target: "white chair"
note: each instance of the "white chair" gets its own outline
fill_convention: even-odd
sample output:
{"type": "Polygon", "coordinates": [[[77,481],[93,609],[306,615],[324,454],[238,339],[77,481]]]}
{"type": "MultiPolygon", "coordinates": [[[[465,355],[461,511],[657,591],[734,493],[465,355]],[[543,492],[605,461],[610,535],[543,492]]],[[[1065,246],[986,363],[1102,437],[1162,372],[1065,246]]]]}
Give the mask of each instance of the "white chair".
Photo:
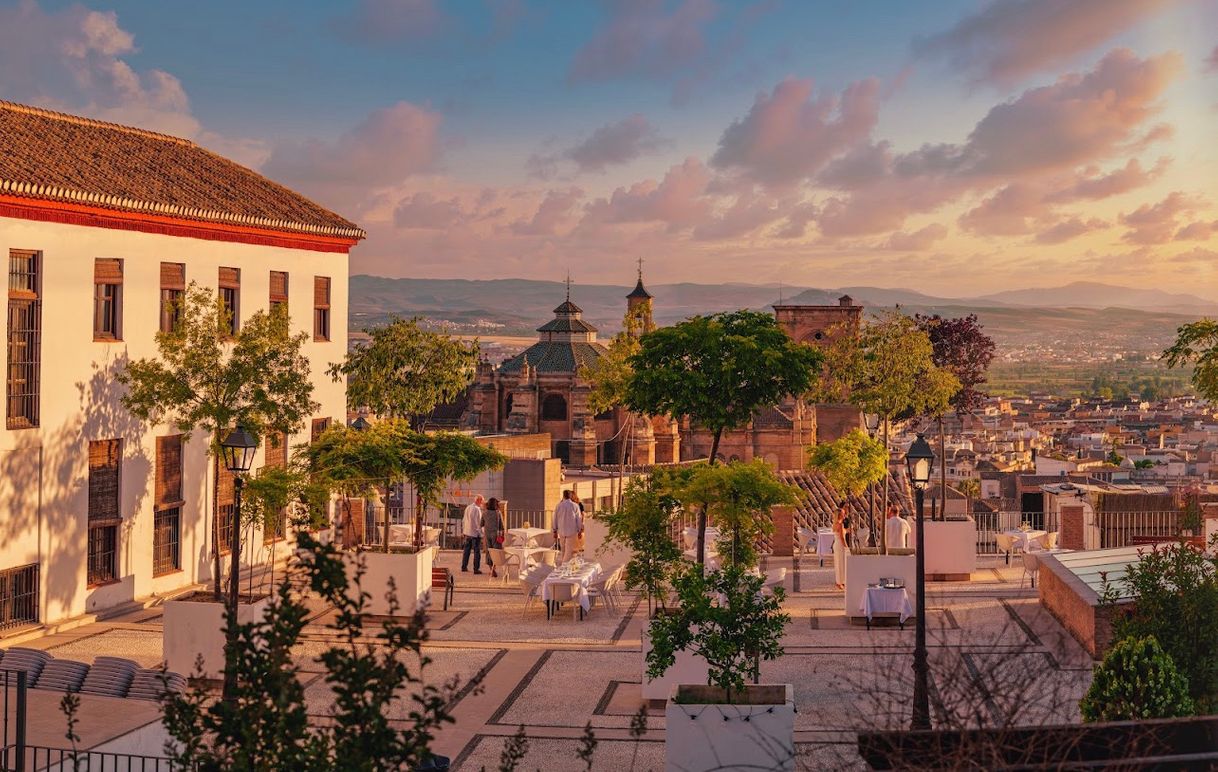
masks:
{"type": "Polygon", "coordinates": [[[519,574],[519,579],[524,590],[525,600],[524,612],[527,612],[529,605],[539,597],[541,585],[545,578],[554,570],[553,566],[539,564],[531,569],[519,574]]]}
{"type": "Polygon", "coordinates": [[[1056,549],[1059,537],[1059,532],[1049,532],[1044,538],[1045,548],[1049,550],[1056,549]]]}
{"type": "Polygon", "coordinates": [[[804,527],[797,528],[798,548],[801,555],[806,554],[810,545],[815,551],[816,533],[813,529],[804,527]]]}
{"type": "Polygon", "coordinates": [[[555,582],[550,587],[550,603],[553,604],[553,610],[550,615],[550,622],[557,615],[558,605],[565,602],[572,602],[572,610],[573,620],[578,620],[582,608],[576,600],[575,586],[568,582],[555,582]]]}
{"type": "Polygon", "coordinates": [[[782,586],[787,575],[787,570],[784,566],[775,571],[767,572],[767,573],[762,585],[762,593],[768,592],[772,594],[775,587],[782,586]]]}
{"type": "Polygon", "coordinates": [[[1009,565],[1012,552],[1016,550],[1015,539],[1013,535],[1000,533],[995,535],[995,541],[997,550],[1001,553],[1005,553],[1006,564],[1009,565]]]}
{"type": "Polygon", "coordinates": [[[595,607],[598,600],[603,603],[616,614],[617,612],[616,603],[611,591],[611,583],[615,574],[602,575],[603,578],[590,584],[587,589],[591,602],[590,610],[595,607]]]}
{"type": "Polygon", "coordinates": [[[535,546],[548,549],[552,549],[555,547],[556,541],[553,533],[546,533],[535,536],[532,541],[535,546]]]}
{"type": "Polygon", "coordinates": [[[500,548],[492,548],[487,550],[494,568],[502,571],[502,582],[505,586],[509,580],[509,569],[515,566],[518,580],[520,576],[520,556],[516,553],[509,554],[504,550],[500,548]]]}
{"type": "Polygon", "coordinates": [[[1038,553],[1042,550],[1031,549],[1023,553],[1023,571],[1021,578],[1020,586],[1022,589],[1025,578],[1031,577],[1031,587],[1035,588],[1036,575],[1038,571],[1039,561],[1038,553]]]}

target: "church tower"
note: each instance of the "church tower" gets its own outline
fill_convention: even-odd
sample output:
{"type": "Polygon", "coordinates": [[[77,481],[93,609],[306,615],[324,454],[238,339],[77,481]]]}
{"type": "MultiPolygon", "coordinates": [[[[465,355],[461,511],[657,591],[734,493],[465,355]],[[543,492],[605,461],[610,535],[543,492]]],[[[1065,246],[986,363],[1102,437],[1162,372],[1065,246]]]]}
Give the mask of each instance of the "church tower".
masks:
{"type": "Polygon", "coordinates": [[[643,261],[641,257],[638,261],[638,277],[636,286],[627,296],[627,312],[625,322],[627,333],[637,338],[655,329],[652,313],[652,306],[653,296],[644,288],[642,273],[643,261]]]}

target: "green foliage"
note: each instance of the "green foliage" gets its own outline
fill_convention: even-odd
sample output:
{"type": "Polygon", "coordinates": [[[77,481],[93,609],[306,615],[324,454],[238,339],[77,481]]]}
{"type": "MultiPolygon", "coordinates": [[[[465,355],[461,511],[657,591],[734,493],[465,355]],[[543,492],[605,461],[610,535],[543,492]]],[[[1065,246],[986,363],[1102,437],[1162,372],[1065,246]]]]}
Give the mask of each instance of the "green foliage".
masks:
{"type": "Polygon", "coordinates": [[[1123,461],[1123,457],[1118,454],[1115,449],[1108,453],[1105,460],[1109,465],[1119,465],[1123,461]]]}
{"type": "Polygon", "coordinates": [[[633,315],[628,310],[624,322],[624,330],[616,335],[608,345],[606,354],[580,368],[579,376],[590,383],[591,389],[588,400],[589,411],[594,415],[626,404],[630,380],[633,374],[631,359],[640,349],[639,336],[641,322],[636,311],[633,315]]]}
{"type": "Polygon", "coordinates": [[[1094,671],[1091,685],[1079,705],[1084,721],[1119,721],[1192,716],[1196,708],[1189,694],[1187,681],[1177,668],[1174,661],[1153,636],[1141,638],[1126,638],[1117,642],[1094,671]]]}
{"type": "Polygon", "coordinates": [[[594,515],[607,526],[607,542],[628,548],[632,556],[625,566],[624,580],[628,589],[644,589],[648,598],[649,612],[657,606],[665,607],[669,577],[682,558],[682,552],[672,538],[672,530],[681,503],[672,493],[675,470],[656,468],[652,475],[631,480],[624,493],[621,507],[616,512],[594,515]]]}
{"type": "Polygon", "coordinates": [[[1105,586],[1104,603],[1112,604],[1121,598],[1132,598],[1136,601],[1129,606],[1120,606],[1113,622],[1114,639],[1154,637],[1187,678],[1191,696],[1201,711],[1209,712],[1218,707],[1218,560],[1186,542],[1146,548],[1140,561],[1130,565],[1118,588],[1112,584],[1105,586]]]}
{"type": "Polygon", "coordinates": [[[1170,368],[1182,367],[1190,364],[1194,367],[1191,378],[1191,382],[1199,395],[1211,401],[1218,401],[1218,322],[1209,318],[1181,326],[1178,330],[1176,342],[1162,353],[1162,357],[1170,368]]]}
{"type": "Polygon", "coordinates": [[[681,606],[675,612],[657,617],[651,622],[650,633],[652,648],[647,657],[647,676],[652,679],[658,678],[675,663],[676,651],[688,651],[705,659],[709,667],[709,683],[725,690],[728,702],[745,687],[745,678],[753,670],[755,662],[773,660],[782,655],[781,638],[791,617],[781,611],[782,588],[776,588],[772,595],[762,594],[763,576],[747,573],[742,566],[731,566],[714,572],[704,572],[702,566],[694,565],[676,574],[674,585],[681,606]]]}
{"type": "Polygon", "coordinates": [[[375,415],[401,418],[428,413],[437,405],[454,400],[472,380],[478,360],[478,344],[457,339],[445,334],[424,330],[417,317],[407,320],[395,317],[386,325],[365,330],[371,338],[370,342],[349,352],[343,362],[330,365],[328,372],[337,381],[346,376],[348,405],[368,407],[375,415]]]}
{"type": "MultiPolygon", "coordinates": [[[[443,688],[425,683],[422,674],[430,660],[421,653],[427,638],[425,615],[420,611],[403,624],[390,618],[375,632],[366,628],[366,605],[370,596],[360,588],[362,566],[352,574],[334,546],[317,543],[306,533],[300,533],[298,544],[302,558],[299,566],[311,592],[336,610],[330,629],[337,642],[316,659],[326,668],[323,679],[335,696],[332,719],[324,724],[310,725],[299,668],[292,654],[311,612],[286,578],[278,587],[277,598],[260,621],[240,625],[226,615],[226,625],[235,625],[239,644],[231,655],[238,674],[235,700],[215,701],[200,681],[184,695],[169,695],[163,704],[163,721],[171,740],[166,749],[177,768],[202,770],[354,770],[415,769],[431,756],[429,749],[435,731],[452,720],[446,708],[456,690],[455,682],[443,688]],[[404,722],[390,717],[404,712],[400,705],[410,703],[404,722]]],[[[394,605],[392,588],[388,600],[394,605]]]]}
{"type": "Polygon", "coordinates": [[[869,485],[883,479],[887,473],[887,453],[882,442],[871,438],[863,431],[856,428],[838,440],[813,446],[809,450],[810,464],[821,471],[833,487],[843,494],[859,497],[869,485]]]}
{"type": "Polygon", "coordinates": [[[1154,468],[1155,464],[1154,460],[1148,459],[1141,459],[1134,462],[1134,467],[1137,469],[1150,469],[1154,468]]]}
{"type": "Polygon", "coordinates": [[[769,511],[773,506],[797,503],[797,490],[780,481],[770,466],[760,459],[749,462],[734,462],[724,465],[699,465],[688,468],[684,477],[675,486],[674,495],[687,506],[698,504],[720,529],[719,554],[724,565],[755,566],[758,559],[756,547],[759,538],[774,531],[769,511]]]}
{"type": "Polygon", "coordinates": [[[1187,530],[1195,533],[1201,530],[1203,526],[1204,518],[1203,512],[1198,499],[1196,495],[1189,495],[1182,507],[1180,515],[1178,519],[1178,525],[1181,530],[1187,530]]]}
{"type": "Polygon", "coordinates": [[[968,499],[976,499],[980,494],[980,482],[975,478],[966,478],[956,482],[955,487],[968,499]]]}

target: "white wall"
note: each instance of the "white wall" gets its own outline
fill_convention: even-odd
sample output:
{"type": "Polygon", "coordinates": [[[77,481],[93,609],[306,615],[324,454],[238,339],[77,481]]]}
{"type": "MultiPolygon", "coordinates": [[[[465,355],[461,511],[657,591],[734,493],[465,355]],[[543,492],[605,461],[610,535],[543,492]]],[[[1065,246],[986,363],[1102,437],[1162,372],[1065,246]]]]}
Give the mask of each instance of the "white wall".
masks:
{"type": "MultiPolygon", "coordinates": [[[[156,356],[154,335],[159,326],[160,262],[186,263],[186,279],[215,289],[220,265],[241,268],[240,316],[245,319],[268,306],[269,270],[289,271],[289,307],[293,328],[310,333],[304,352],[310,359],[319,417],[345,418],[345,383],[335,383],[323,372],[329,363],[340,360],[347,350],[348,255],[202,240],[116,230],[0,218],[0,255],[12,248],[42,252],[41,418],[39,428],[0,431],[0,569],[41,561],[41,621],[53,622],[209,579],[211,478],[205,458],[206,438],[196,432],[184,449],[184,499],[181,536],[182,571],[154,579],[151,570],[155,437],[176,433],[172,426],[143,426],[121,408],[116,373],[124,359],[156,356]],[[118,437],[125,441],[120,485],[123,523],[119,534],[118,583],[86,589],[87,523],[87,442],[118,437]],[[93,342],[93,265],[98,256],[123,259],[122,342],[93,342]],[[331,341],[313,342],[313,276],[331,276],[331,341]]],[[[309,426],[290,439],[291,446],[309,441],[309,426]]],[[[7,337],[7,315],[0,319],[0,333],[7,337]]],[[[261,553],[260,539],[255,537],[252,552],[261,553]]],[[[254,466],[262,465],[261,450],[254,466]]]]}

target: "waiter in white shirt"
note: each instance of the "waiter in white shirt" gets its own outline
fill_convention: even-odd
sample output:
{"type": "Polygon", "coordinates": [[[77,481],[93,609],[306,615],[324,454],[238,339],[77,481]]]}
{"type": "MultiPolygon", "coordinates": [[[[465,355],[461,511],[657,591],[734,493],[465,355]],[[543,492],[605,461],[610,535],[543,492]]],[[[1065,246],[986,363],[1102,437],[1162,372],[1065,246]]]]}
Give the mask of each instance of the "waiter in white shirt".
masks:
{"type": "Polygon", "coordinates": [[[566,563],[574,556],[577,545],[577,537],[583,533],[583,518],[578,504],[571,500],[571,490],[564,490],[562,499],[556,507],[554,514],[554,536],[561,544],[561,562],[566,563]]]}
{"type": "Polygon", "coordinates": [[[898,509],[895,504],[890,503],[885,524],[886,548],[907,548],[910,534],[912,529],[908,521],[899,516],[898,509]]]}
{"type": "Polygon", "coordinates": [[[462,533],[464,540],[461,571],[467,573],[470,556],[472,551],[474,562],[474,574],[481,574],[480,566],[481,562],[483,517],[481,508],[484,502],[483,496],[477,495],[472,503],[466,507],[462,521],[462,533]]]}

